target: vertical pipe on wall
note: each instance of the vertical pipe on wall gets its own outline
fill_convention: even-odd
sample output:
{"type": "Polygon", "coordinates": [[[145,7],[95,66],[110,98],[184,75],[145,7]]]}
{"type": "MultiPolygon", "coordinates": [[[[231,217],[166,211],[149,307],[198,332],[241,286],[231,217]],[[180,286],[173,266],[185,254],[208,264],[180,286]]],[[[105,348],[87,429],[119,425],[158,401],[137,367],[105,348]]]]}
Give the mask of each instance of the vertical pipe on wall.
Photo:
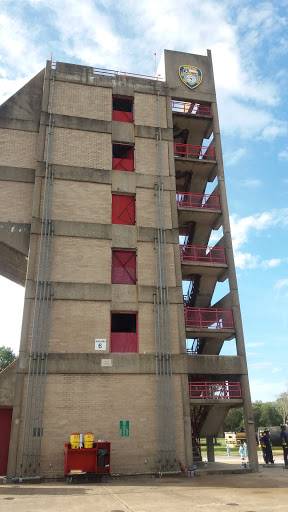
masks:
{"type": "Polygon", "coordinates": [[[52,196],[53,187],[52,156],[52,146],[54,123],[52,116],[55,76],[53,74],[52,81],[50,111],[48,131],[45,174],[42,215],[40,240],[34,309],[28,375],[23,435],[20,470],[21,477],[24,469],[24,475],[28,470],[35,475],[36,470],[39,470],[39,463],[36,467],[36,461],[38,454],[38,439],[42,433],[38,425],[42,423],[40,416],[42,394],[43,378],[43,374],[45,366],[43,363],[43,354],[46,342],[47,330],[47,318],[49,306],[49,296],[48,292],[49,286],[47,282],[47,272],[51,277],[52,255],[52,242],[53,232],[51,232],[52,196]]]}

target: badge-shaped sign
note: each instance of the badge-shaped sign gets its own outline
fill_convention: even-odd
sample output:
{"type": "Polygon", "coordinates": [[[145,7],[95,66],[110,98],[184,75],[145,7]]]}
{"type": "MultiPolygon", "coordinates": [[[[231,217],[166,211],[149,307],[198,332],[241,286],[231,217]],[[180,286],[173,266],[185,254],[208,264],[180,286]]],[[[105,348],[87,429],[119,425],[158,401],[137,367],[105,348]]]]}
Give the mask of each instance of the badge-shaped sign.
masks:
{"type": "Polygon", "coordinates": [[[193,89],[200,85],[202,81],[202,71],[198,68],[193,66],[187,65],[183,65],[179,67],[179,76],[182,81],[185,85],[191,89],[193,89]]]}

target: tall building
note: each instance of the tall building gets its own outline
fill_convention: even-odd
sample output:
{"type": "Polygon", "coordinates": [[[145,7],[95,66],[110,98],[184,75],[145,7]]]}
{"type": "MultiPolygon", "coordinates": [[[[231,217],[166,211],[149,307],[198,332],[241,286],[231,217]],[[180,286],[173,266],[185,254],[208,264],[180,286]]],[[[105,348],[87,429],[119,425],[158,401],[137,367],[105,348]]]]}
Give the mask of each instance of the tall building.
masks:
{"type": "Polygon", "coordinates": [[[7,447],[11,422],[8,474],[26,476],[63,475],[63,449],[72,432],[93,432],[96,439],[111,441],[111,471],[122,473],[172,472],[201,460],[200,437],[206,437],[209,462],[214,460],[213,437],[217,435],[230,408],[243,406],[251,468],[257,470],[257,455],[243,334],[228,213],[211,53],[203,56],[165,50],[161,64],[163,77],[148,77],[69,64],[48,62],[43,70],[0,107],[0,224],[1,274],[25,286],[25,301],[19,359],[1,373],[0,420],[5,427],[7,447]],[[217,282],[229,281],[230,293],[215,303],[213,296],[217,282]],[[221,356],[222,345],[236,340],[237,356],[221,356]],[[209,237],[222,226],[223,231],[216,245],[209,246],[209,237]]]}

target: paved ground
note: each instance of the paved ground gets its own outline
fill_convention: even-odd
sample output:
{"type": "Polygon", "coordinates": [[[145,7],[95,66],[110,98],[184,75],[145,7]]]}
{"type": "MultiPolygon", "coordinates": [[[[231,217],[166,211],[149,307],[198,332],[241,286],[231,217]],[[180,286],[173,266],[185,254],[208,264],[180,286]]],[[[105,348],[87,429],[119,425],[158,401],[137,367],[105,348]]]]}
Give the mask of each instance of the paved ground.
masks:
{"type": "MultiPolygon", "coordinates": [[[[110,480],[107,484],[83,483],[68,485],[63,483],[53,482],[46,484],[0,485],[0,512],[7,512],[77,512],[202,512],[221,512],[225,511],[238,512],[288,512],[288,470],[284,470],[279,462],[275,467],[260,468],[260,474],[249,474],[245,473],[238,475],[224,474],[213,476],[206,475],[192,478],[176,477],[158,479],[137,477],[128,479],[110,480]]],[[[235,462],[231,460],[230,464],[234,466],[235,462]]],[[[223,456],[218,458],[223,463],[223,456]]],[[[240,465],[238,460],[238,469],[240,465]]]]}

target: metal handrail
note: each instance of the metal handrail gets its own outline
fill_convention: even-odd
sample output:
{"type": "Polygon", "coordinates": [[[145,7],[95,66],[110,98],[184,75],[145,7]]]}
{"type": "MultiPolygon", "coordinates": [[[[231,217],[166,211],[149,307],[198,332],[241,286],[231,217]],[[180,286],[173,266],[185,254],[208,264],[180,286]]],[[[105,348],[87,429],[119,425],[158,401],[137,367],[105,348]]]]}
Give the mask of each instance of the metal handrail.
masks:
{"type": "Polygon", "coordinates": [[[185,321],[185,326],[190,327],[212,329],[234,329],[233,313],[231,309],[225,309],[207,308],[207,309],[188,307],[184,307],[185,321]]]}
{"type": "Polygon", "coordinates": [[[195,208],[212,209],[219,210],[221,209],[220,202],[220,195],[208,194],[202,194],[182,192],[177,192],[176,196],[177,206],[180,208],[195,208]]]}
{"type": "Polygon", "coordinates": [[[202,159],[203,158],[208,158],[206,157],[214,158],[216,157],[215,148],[216,147],[210,146],[203,146],[187,144],[179,143],[174,143],[174,153],[176,157],[183,157],[196,156],[202,159]]]}
{"type": "Polygon", "coordinates": [[[93,73],[96,74],[100,74],[110,76],[119,76],[137,77],[146,79],[150,79],[158,81],[164,81],[164,78],[160,76],[140,75],[142,74],[131,73],[122,71],[106,69],[102,68],[93,68],[93,73]]]}
{"type": "Polygon", "coordinates": [[[225,399],[242,398],[241,382],[231,382],[227,381],[221,382],[198,382],[194,381],[189,383],[189,394],[190,398],[209,399],[225,399]]]}
{"type": "Polygon", "coordinates": [[[226,264],[225,251],[224,247],[195,246],[185,245],[180,245],[180,256],[181,262],[187,262],[185,263],[194,262],[217,263],[226,264]]]}
{"type": "Polygon", "coordinates": [[[204,105],[197,103],[193,103],[175,100],[172,100],[172,111],[175,112],[197,116],[212,117],[212,111],[210,106],[204,105]]]}

